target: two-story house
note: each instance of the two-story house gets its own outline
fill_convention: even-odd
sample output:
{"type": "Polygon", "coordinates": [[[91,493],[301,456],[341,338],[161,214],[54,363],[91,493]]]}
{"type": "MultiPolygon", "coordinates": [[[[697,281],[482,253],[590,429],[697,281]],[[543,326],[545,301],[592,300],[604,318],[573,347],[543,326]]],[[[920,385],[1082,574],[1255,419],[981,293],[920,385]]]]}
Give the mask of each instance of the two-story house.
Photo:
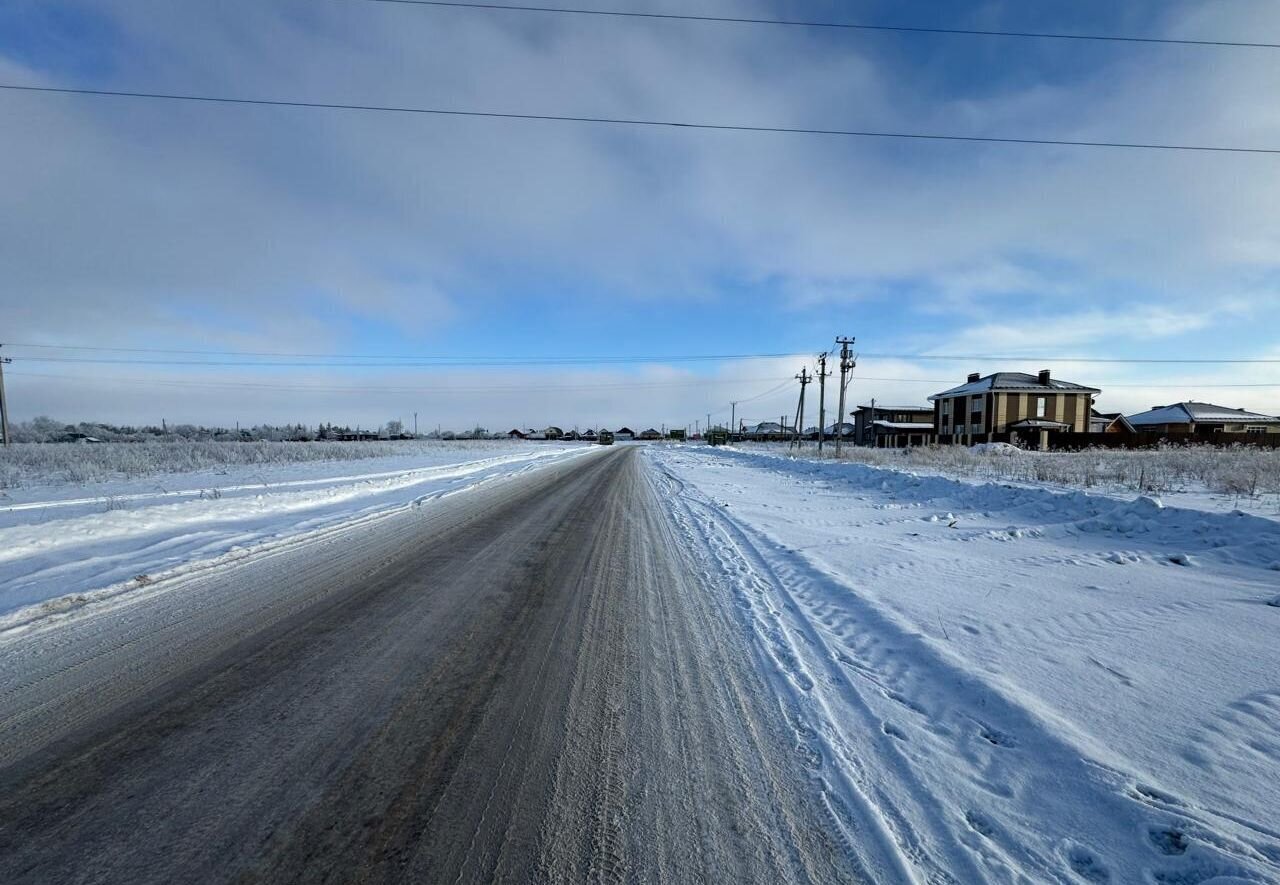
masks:
{"type": "Polygon", "coordinates": [[[902,406],[873,404],[860,406],[852,414],[854,418],[854,442],[862,446],[897,448],[925,445],[931,442],[935,429],[933,407],[920,405],[902,406]]]}
{"type": "Polygon", "coordinates": [[[1036,375],[1014,372],[999,372],[984,376],[974,373],[969,375],[966,383],[929,397],[934,404],[937,438],[940,443],[971,444],[989,442],[1011,442],[1045,449],[1049,432],[1089,432],[1094,397],[1100,393],[1099,389],[1052,378],[1049,370],[1042,370],[1036,375]]]}

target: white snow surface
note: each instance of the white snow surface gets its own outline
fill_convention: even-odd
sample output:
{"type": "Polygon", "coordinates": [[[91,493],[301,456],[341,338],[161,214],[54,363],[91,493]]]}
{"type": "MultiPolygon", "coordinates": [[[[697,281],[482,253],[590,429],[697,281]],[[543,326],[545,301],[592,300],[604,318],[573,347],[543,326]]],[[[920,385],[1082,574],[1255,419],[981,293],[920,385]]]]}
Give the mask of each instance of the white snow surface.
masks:
{"type": "Polygon", "coordinates": [[[107,599],[195,569],[218,565],[282,544],[383,515],[561,459],[577,457],[594,449],[587,444],[518,443],[477,447],[454,443],[408,455],[343,462],[312,462],[230,467],[216,471],[151,476],[145,479],[101,483],[49,485],[10,490],[0,501],[0,631],[92,601],[107,599]]]}
{"type": "Polygon", "coordinates": [[[1280,521],[1238,512],[1215,513],[1077,492],[958,481],[841,462],[819,462],[734,450],[684,446],[645,452],[663,477],[676,519],[712,587],[723,587],[738,607],[746,636],[768,663],[801,754],[852,845],[878,845],[884,868],[905,882],[1280,882],[1280,558],[1280,521]]]}

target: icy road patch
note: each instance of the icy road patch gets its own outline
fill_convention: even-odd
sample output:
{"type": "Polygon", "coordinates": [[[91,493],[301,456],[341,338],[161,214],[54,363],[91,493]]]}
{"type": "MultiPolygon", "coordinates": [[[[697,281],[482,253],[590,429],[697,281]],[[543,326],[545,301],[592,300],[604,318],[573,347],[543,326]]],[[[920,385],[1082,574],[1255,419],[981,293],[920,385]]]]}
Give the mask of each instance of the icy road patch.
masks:
{"type": "Polygon", "coordinates": [[[921,477],[848,463],[822,463],[698,447],[649,450],[684,538],[696,550],[707,579],[735,600],[745,635],[774,671],[778,697],[794,727],[796,751],[810,768],[838,827],[852,844],[877,846],[881,869],[901,869],[903,880],[929,882],[1280,882],[1280,610],[1270,604],[1280,583],[1280,522],[1255,516],[1182,510],[1159,503],[921,477]]]}

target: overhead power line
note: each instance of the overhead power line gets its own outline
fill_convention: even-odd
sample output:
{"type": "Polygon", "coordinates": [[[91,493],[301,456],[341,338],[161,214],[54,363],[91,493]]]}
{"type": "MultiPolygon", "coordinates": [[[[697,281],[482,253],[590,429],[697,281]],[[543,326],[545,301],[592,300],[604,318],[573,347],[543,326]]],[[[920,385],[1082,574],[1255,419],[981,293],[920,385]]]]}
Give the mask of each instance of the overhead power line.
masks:
{"type": "Polygon", "coordinates": [[[1209,364],[1280,364],[1280,359],[1220,358],[1110,358],[1039,355],[1011,356],[934,354],[858,353],[860,359],[902,359],[927,361],[1002,362],[1019,362],[1023,363],[1040,362],[1089,363],[1098,364],[1159,364],[1182,365],[1209,364]]]}
{"type": "MultiPolygon", "coordinates": [[[[694,387],[771,381],[768,377],[693,379],[662,381],[632,381],[555,385],[551,388],[544,382],[530,385],[480,386],[353,385],[302,385],[265,382],[215,381],[133,378],[112,376],[10,371],[5,375],[32,378],[186,387],[328,392],[420,392],[424,393],[570,390],[694,387]]],[[[1261,389],[1280,388],[1280,381],[1269,383],[1198,383],[1172,384],[1116,383],[1099,381],[1106,388],[1159,389],[1261,389]]],[[[855,379],[862,381],[943,385],[955,385],[955,378],[948,379],[874,376],[858,374],[855,379]]],[[[752,397],[736,400],[740,405],[760,399],[792,386],[794,378],[789,376],[772,388],[752,397]]]]}
{"type": "MultiPolygon", "coordinates": [[[[20,344],[6,342],[6,346],[23,349],[55,350],[102,353],[159,354],[191,356],[223,356],[277,358],[281,359],[366,360],[391,361],[388,365],[401,365],[401,361],[444,366],[463,366],[492,365],[498,366],[652,363],[730,361],[804,356],[804,352],[653,355],[632,356],[536,357],[502,357],[444,356],[417,354],[403,355],[380,353],[353,354],[223,350],[103,347],[84,345],[20,344]]],[[[26,357],[30,361],[72,361],[72,358],[52,357],[26,357]]],[[[268,365],[295,365],[291,363],[268,363],[268,365]]]]}
{"type": "MultiPolygon", "coordinates": [[[[482,367],[615,365],[733,361],[811,357],[809,351],[752,353],[543,357],[516,356],[504,357],[318,353],[101,347],[84,345],[24,344],[5,342],[6,347],[18,349],[60,350],[93,353],[227,357],[247,357],[252,359],[159,359],[124,357],[62,356],[14,356],[17,360],[28,362],[144,365],[273,367],[280,368],[300,367],[457,368],[482,367]],[[331,361],[342,360],[336,367],[331,361]]],[[[1118,358],[1039,354],[1017,355],[967,354],[939,354],[863,352],[858,354],[859,359],[887,359],[917,361],[1119,364],[1130,365],[1280,365],[1280,358],[1118,358]]]]}
{"type": "Polygon", "coordinates": [[[1161,45],[1280,49],[1280,43],[1168,38],[1141,36],[977,29],[876,24],[806,20],[757,18],[593,9],[518,4],[451,2],[444,0],[364,0],[364,2],[397,5],[603,17],[777,26],[817,29],[988,37],[1130,43],[1161,45]]]}
{"type": "Polygon", "coordinates": [[[246,106],[257,106],[495,119],[750,133],[765,133],[873,139],[916,140],[945,142],[1117,149],[1152,151],[1271,155],[1280,154],[1280,148],[1041,138],[1026,137],[962,135],[958,134],[714,123],[599,116],[543,114],[402,106],[233,97],[189,94],[24,85],[4,83],[0,89],[19,92],[246,106]]]}
{"type": "MultiPolygon", "coordinates": [[[[120,383],[187,388],[241,389],[328,393],[449,393],[610,390],[651,389],[715,386],[774,381],[772,377],[710,379],[691,379],[660,381],[634,381],[555,385],[550,387],[545,383],[521,385],[438,385],[434,386],[360,385],[305,385],[262,382],[213,381],[129,378],[31,372],[11,372],[7,374],[30,378],[54,379],[80,382],[95,381],[111,384],[120,383]]],[[[783,384],[791,383],[789,377],[783,384]]]]}

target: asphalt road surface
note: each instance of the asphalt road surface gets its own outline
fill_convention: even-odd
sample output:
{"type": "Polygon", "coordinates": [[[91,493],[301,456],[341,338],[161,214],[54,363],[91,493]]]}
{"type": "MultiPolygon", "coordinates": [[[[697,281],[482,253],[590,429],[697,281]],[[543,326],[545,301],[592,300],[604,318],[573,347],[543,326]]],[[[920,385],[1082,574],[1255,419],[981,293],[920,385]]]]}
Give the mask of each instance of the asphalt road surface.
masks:
{"type": "Polygon", "coordinates": [[[753,661],[730,599],[696,577],[637,449],[621,447],[593,453],[208,573],[0,641],[0,882],[826,882],[854,880],[852,854],[836,836],[779,703],[753,661]]]}

